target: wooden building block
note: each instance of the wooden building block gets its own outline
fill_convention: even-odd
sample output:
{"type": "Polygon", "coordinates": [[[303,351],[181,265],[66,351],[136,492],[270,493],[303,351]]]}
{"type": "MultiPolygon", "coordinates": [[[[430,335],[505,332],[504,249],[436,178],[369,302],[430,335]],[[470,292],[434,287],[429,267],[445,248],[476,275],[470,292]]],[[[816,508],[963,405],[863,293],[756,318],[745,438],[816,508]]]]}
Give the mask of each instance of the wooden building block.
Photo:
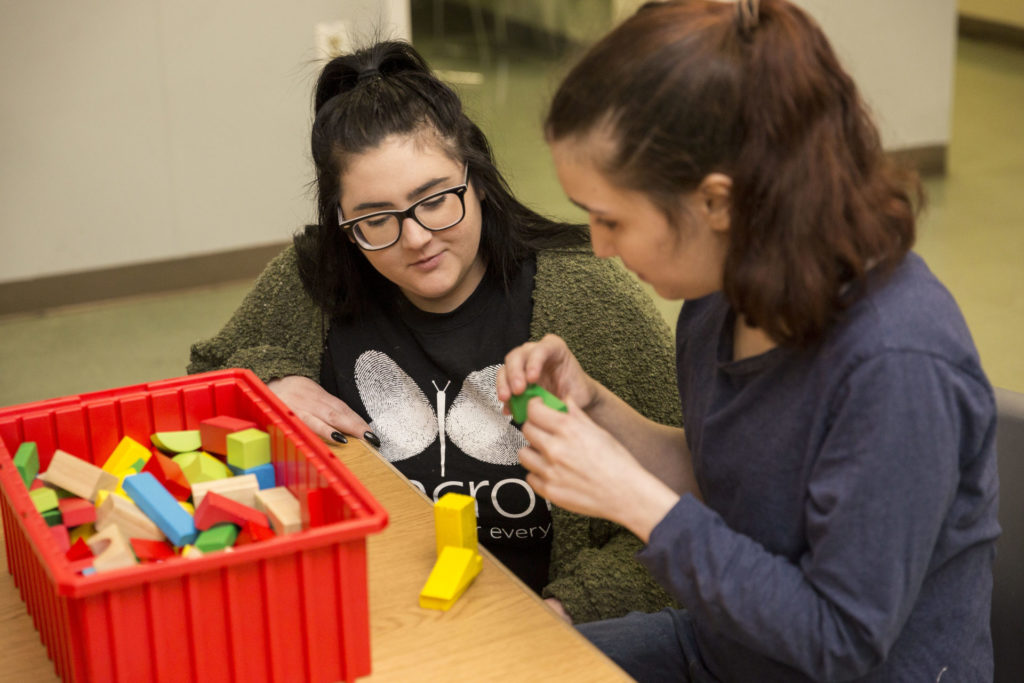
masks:
{"type": "Polygon", "coordinates": [[[146,464],[142,471],[151,473],[174,497],[180,501],[188,500],[191,496],[191,485],[178,463],[162,453],[155,453],[146,464]]]}
{"type": "Polygon", "coordinates": [[[29,492],[30,497],[39,514],[43,514],[50,510],[58,509],[59,503],[57,495],[53,489],[42,487],[29,492]]]}
{"type": "Polygon", "coordinates": [[[195,542],[195,547],[205,553],[212,552],[233,546],[238,534],[238,527],[230,523],[222,523],[200,532],[195,542]]]}
{"type": "Polygon", "coordinates": [[[48,526],[52,527],[61,524],[62,520],[59,508],[52,508],[42,512],[41,515],[48,526]]]}
{"type": "Polygon", "coordinates": [[[258,429],[251,428],[226,435],[227,461],[228,465],[243,469],[247,469],[271,463],[270,437],[268,433],[258,429]]]}
{"type": "Polygon", "coordinates": [[[65,555],[68,561],[71,562],[87,558],[93,558],[93,553],[84,538],[78,538],[71,542],[69,534],[69,540],[71,544],[65,555]]]}
{"type": "Polygon", "coordinates": [[[201,441],[203,450],[221,455],[227,455],[226,438],[228,434],[247,429],[260,427],[257,423],[247,420],[224,415],[206,419],[200,422],[201,441]]]}
{"type": "Polygon", "coordinates": [[[257,509],[265,513],[270,520],[273,529],[279,535],[302,531],[302,522],[300,504],[297,498],[285,487],[275,487],[275,488],[258,491],[255,496],[257,509]]]}
{"type": "Polygon", "coordinates": [[[120,528],[127,538],[142,538],[152,540],[165,540],[165,533],[132,501],[118,495],[107,495],[103,501],[96,509],[96,520],[95,527],[97,531],[104,531],[111,526],[116,526],[120,528]]]}
{"type": "Polygon", "coordinates": [[[137,561],[127,538],[118,526],[111,525],[90,537],[87,543],[95,556],[92,562],[92,567],[97,571],[104,571],[137,565],[137,561]]]}
{"type": "Polygon", "coordinates": [[[178,502],[156,479],[151,473],[145,472],[125,478],[124,489],[136,504],[160,529],[175,546],[182,546],[193,543],[197,534],[193,518],[180,506],[178,502]]]}
{"type": "Polygon", "coordinates": [[[151,440],[154,446],[162,451],[175,454],[189,452],[199,451],[201,448],[201,438],[199,430],[185,430],[181,431],[158,432],[151,435],[151,440]]]}
{"type": "Polygon", "coordinates": [[[523,393],[512,396],[508,402],[513,421],[517,424],[523,424],[527,418],[527,409],[529,401],[535,397],[540,397],[544,404],[551,408],[564,412],[568,411],[567,406],[558,398],[540,386],[535,384],[530,384],[523,393]]]}
{"type": "Polygon", "coordinates": [[[257,478],[259,489],[268,489],[276,486],[276,470],[274,464],[270,463],[246,469],[235,467],[228,463],[229,469],[237,476],[249,474],[255,475],[257,478]]]}
{"type": "Polygon", "coordinates": [[[255,523],[252,521],[247,521],[240,531],[235,543],[236,546],[268,540],[277,536],[269,526],[255,523]]]}
{"type": "Polygon", "coordinates": [[[90,523],[95,522],[96,518],[96,506],[89,501],[81,498],[66,498],[58,501],[58,505],[61,512],[64,525],[70,528],[90,523]]]}
{"type": "MultiPolygon", "coordinates": [[[[197,529],[204,531],[216,525],[223,523],[232,523],[242,528],[248,521],[264,526],[269,525],[265,514],[253,508],[226,497],[214,491],[208,491],[197,508],[194,519],[197,529]]],[[[203,546],[197,541],[196,545],[203,546]]]]}
{"type": "Polygon", "coordinates": [[[211,491],[215,491],[221,495],[249,507],[256,507],[255,496],[259,489],[258,481],[255,475],[251,474],[195,483],[191,488],[192,500],[197,510],[202,504],[204,496],[211,491]]]}
{"type": "Polygon", "coordinates": [[[66,554],[70,547],[70,541],[68,529],[65,525],[61,524],[50,526],[50,530],[54,537],[61,552],[66,554]]]}
{"type": "Polygon", "coordinates": [[[171,544],[166,541],[158,541],[136,538],[130,538],[129,541],[132,549],[137,558],[141,562],[147,562],[163,560],[176,556],[174,548],[171,544]]]}
{"type": "Polygon", "coordinates": [[[476,553],[478,549],[477,526],[475,508],[475,499],[471,496],[450,492],[440,498],[434,505],[434,516],[437,553],[439,557],[443,549],[448,546],[468,548],[476,553]]]}
{"type": "Polygon", "coordinates": [[[102,469],[122,479],[128,471],[137,473],[141,470],[152,455],[151,450],[130,437],[124,436],[103,464],[102,469]]]}
{"type": "Polygon", "coordinates": [[[99,490],[112,490],[118,487],[118,478],[112,474],[90,463],[62,450],[56,449],[51,461],[45,472],[41,476],[47,484],[61,488],[87,500],[94,501],[99,490]]]}
{"type": "Polygon", "coordinates": [[[222,479],[232,476],[232,472],[223,462],[206,452],[199,451],[181,454],[173,457],[172,461],[179,465],[190,486],[200,482],[222,479]]]}
{"type": "Polygon", "coordinates": [[[19,445],[14,457],[13,462],[26,487],[30,488],[32,484],[39,472],[40,465],[37,446],[35,442],[24,442],[19,445]]]}
{"type": "Polygon", "coordinates": [[[452,546],[446,546],[439,556],[420,594],[419,603],[421,607],[447,611],[465,591],[482,569],[482,556],[472,549],[452,546]]]}
{"type": "Polygon", "coordinates": [[[86,541],[96,532],[94,524],[90,523],[71,528],[69,532],[69,539],[73,546],[79,539],[86,541]]]}

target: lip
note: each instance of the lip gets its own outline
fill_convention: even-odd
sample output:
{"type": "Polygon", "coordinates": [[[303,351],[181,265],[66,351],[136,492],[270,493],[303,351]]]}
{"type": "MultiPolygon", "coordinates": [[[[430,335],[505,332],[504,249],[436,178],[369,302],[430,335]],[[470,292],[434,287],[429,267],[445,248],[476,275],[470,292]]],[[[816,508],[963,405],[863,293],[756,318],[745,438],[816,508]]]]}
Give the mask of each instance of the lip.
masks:
{"type": "Polygon", "coordinates": [[[410,267],[421,270],[430,270],[436,267],[440,262],[444,252],[442,251],[432,256],[421,259],[410,264],[410,267]]]}

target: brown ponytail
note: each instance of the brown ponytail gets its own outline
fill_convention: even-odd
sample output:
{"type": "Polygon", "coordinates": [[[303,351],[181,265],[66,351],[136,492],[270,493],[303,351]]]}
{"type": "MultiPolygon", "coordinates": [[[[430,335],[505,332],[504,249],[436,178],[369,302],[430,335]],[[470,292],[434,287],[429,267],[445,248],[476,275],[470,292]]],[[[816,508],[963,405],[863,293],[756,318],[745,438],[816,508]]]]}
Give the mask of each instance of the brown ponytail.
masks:
{"type": "Polygon", "coordinates": [[[894,167],[882,150],[880,139],[852,80],[842,69],[823,33],[803,11],[784,0],[741,1],[737,4],[694,0],[648,4],[593,47],[564,81],[553,100],[545,126],[549,140],[584,136],[596,130],[610,131],[616,150],[600,162],[607,177],[625,187],[646,192],[671,220],[676,218],[679,195],[693,190],[708,173],[723,172],[733,179],[730,242],[724,267],[724,292],[733,308],[780,343],[805,346],[818,339],[850,300],[840,297],[844,285],[862,277],[869,268],[891,269],[913,245],[916,214],[912,198],[921,199],[917,176],[894,167]]]}

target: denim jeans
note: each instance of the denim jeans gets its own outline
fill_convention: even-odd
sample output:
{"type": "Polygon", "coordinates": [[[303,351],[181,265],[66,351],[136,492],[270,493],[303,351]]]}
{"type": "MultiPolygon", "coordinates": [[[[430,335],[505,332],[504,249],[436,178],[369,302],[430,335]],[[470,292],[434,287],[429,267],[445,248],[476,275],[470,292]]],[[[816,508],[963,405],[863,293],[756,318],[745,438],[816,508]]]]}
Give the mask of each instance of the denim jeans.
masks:
{"type": "Polygon", "coordinates": [[[685,610],[666,609],[652,614],[633,612],[619,618],[581,624],[576,629],[631,676],[641,683],[659,683],[673,681],[691,683],[712,683],[716,680],[705,669],[699,654],[691,618],[685,610]]]}

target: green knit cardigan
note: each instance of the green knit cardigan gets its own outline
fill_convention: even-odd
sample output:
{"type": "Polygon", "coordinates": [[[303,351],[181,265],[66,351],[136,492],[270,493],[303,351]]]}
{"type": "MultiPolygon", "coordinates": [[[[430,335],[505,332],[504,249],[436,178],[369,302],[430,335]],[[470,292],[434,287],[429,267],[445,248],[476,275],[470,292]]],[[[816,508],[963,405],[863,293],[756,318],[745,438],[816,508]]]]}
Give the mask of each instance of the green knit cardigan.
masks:
{"type": "MultiPolygon", "coordinates": [[[[595,258],[586,246],[544,250],[538,253],[530,334],[535,341],[550,332],[563,338],[588,373],[649,418],[665,424],[681,425],[680,406],[675,382],[674,351],[669,328],[635,280],[619,264],[595,258]]],[[[264,381],[295,374],[319,381],[321,358],[329,321],[305,291],[299,278],[295,250],[290,246],[271,261],[231,318],[216,336],[192,345],[189,374],[232,367],[248,368],[264,381]]],[[[643,543],[626,529],[602,519],[585,517],[552,505],[553,541],[549,579],[541,595],[558,598],[576,623],[621,616],[630,611],[655,611],[675,603],[634,557],[643,543]]]]}

